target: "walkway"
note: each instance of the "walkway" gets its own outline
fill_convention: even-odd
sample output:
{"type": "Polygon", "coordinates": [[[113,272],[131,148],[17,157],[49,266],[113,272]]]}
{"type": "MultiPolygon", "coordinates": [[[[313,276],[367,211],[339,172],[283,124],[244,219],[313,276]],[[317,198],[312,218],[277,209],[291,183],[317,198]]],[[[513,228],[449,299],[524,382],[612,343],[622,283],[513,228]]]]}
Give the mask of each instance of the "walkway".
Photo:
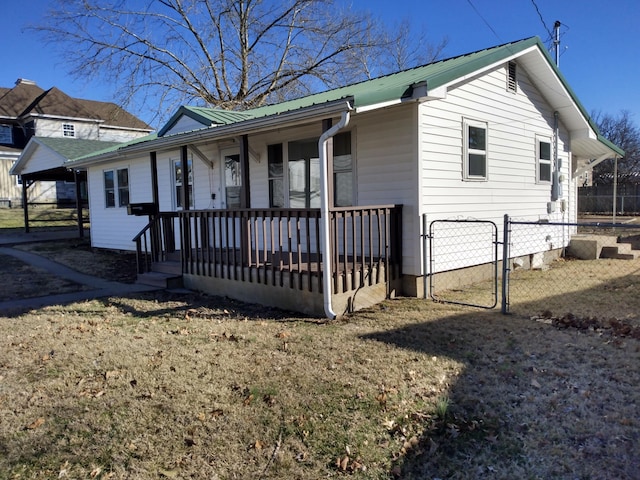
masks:
{"type": "MultiPolygon", "coordinates": [[[[0,254],[12,256],[25,263],[44,270],[55,276],[89,287],[86,291],[82,291],[23,299],[19,299],[0,302],[0,314],[20,310],[38,308],[43,306],[64,304],[108,296],[120,296],[135,293],[157,290],[157,287],[137,284],[128,284],[107,280],[78,272],[70,268],[36,254],[4,246],[0,246],[0,254]]],[[[75,238],[67,233],[67,237],[61,232],[40,232],[37,236],[31,234],[4,235],[0,233],[0,245],[8,245],[28,242],[54,240],[64,238],[75,238]]]]}

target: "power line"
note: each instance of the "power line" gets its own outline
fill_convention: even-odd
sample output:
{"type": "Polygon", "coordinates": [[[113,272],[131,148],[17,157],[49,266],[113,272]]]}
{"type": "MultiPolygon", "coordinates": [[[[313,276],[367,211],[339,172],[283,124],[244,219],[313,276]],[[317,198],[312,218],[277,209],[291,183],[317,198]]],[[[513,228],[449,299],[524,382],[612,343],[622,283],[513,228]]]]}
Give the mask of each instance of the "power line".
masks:
{"type": "Polygon", "coordinates": [[[472,2],[471,0],[466,0],[469,4],[474,10],[478,16],[482,19],[485,24],[492,32],[500,42],[500,43],[504,43],[504,42],[493,28],[489,23],[482,15],[472,2]]]}
{"type": "Polygon", "coordinates": [[[554,36],[553,34],[546,24],[537,4],[535,0],[531,0],[532,3],[545,29],[549,36],[549,37],[553,38],[554,36]]]}

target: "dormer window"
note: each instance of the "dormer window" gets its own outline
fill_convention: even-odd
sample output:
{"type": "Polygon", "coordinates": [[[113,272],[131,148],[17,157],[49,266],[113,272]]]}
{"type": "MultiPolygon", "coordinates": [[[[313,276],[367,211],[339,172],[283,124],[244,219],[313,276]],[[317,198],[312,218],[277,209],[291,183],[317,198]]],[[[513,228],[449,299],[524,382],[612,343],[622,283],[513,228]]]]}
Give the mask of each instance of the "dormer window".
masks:
{"type": "Polygon", "coordinates": [[[73,124],[63,124],[63,136],[66,137],[75,137],[75,129],[73,124]]]}
{"type": "Polygon", "coordinates": [[[13,144],[12,135],[12,129],[10,125],[0,125],[0,144],[13,144]]]}

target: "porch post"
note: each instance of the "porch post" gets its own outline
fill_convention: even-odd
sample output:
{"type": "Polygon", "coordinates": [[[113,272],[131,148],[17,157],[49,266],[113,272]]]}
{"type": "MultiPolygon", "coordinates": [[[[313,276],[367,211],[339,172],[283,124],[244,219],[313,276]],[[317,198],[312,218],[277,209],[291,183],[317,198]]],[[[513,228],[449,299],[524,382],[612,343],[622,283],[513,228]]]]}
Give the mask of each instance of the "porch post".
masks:
{"type": "Polygon", "coordinates": [[[27,179],[22,176],[22,197],[23,213],[24,219],[25,233],[29,233],[30,229],[29,228],[28,203],[27,187],[27,179]]]}
{"type": "Polygon", "coordinates": [[[159,212],[159,194],[158,183],[157,160],[157,153],[153,150],[150,154],[150,160],[152,192],[152,200],[159,212]]]}
{"type": "Polygon", "coordinates": [[[79,238],[84,238],[84,233],[83,214],[81,192],[81,179],[78,171],[74,169],[73,171],[74,175],[76,206],[77,218],[79,238]]]}
{"type": "MultiPolygon", "coordinates": [[[[250,188],[248,135],[246,133],[240,137],[240,143],[241,183],[240,208],[251,208],[250,188]]],[[[241,236],[240,242],[242,266],[248,265],[249,261],[249,245],[251,244],[249,239],[250,231],[249,224],[250,220],[248,215],[242,214],[240,222],[241,236]]]]}
{"type": "Polygon", "coordinates": [[[251,208],[250,182],[249,163],[249,158],[248,135],[241,135],[240,144],[240,153],[241,171],[242,181],[241,196],[240,200],[241,204],[241,208],[251,208]]]}
{"type": "MultiPolygon", "coordinates": [[[[188,171],[188,148],[185,144],[181,149],[182,189],[183,209],[184,213],[190,209],[189,180],[188,171]]],[[[185,260],[191,262],[191,221],[189,215],[182,215],[182,235],[180,248],[182,251],[183,270],[185,267],[185,260]]]]}
{"type": "Polygon", "coordinates": [[[181,158],[182,180],[182,190],[183,210],[190,210],[189,180],[188,173],[188,148],[186,145],[181,147],[181,158]]]}

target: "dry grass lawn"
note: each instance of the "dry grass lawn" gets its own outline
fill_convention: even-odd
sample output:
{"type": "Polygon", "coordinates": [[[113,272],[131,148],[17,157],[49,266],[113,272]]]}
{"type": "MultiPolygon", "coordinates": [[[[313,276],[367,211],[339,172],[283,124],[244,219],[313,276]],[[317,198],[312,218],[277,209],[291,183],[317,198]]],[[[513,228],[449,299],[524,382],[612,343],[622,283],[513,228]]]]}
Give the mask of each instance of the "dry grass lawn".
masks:
{"type": "MultiPolygon", "coordinates": [[[[640,341],[628,336],[617,336],[609,329],[558,328],[547,318],[532,318],[411,299],[394,300],[330,323],[216,297],[159,293],[127,298],[111,298],[36,310],[0,320],[0,478],[39,479],[61,478],[140,479],[290,479],[347,478],[378,479],[634,479],[640,470],[640,341]]],[[[638,283],[608,291],[608,303],[592,311],[615,316],[619,307],[629,320],[625,300],[639,295],[638,283]]],[[[528,299],[530,311],[543,312],[550,298],[528,299]]],[[[579,291],[564,296],[566,302],[577,302],[579,291]]]]}

